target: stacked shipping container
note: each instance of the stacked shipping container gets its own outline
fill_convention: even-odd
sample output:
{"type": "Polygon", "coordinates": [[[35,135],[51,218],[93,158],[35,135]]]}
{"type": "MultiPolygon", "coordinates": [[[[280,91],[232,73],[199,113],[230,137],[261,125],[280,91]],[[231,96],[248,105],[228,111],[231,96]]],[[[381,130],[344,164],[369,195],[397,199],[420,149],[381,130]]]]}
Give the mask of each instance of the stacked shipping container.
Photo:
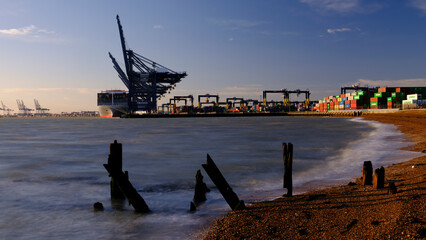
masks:
{"type": "Polygon", "coordinates": [[[314,111],[327,112],[327,111],[344,110],[371,109],[400,108],[404,107],[404,104],[411,104],[410,107],[414,104],[417,106],[422,105],[426,105],[426,99],[422,100],[422,96],[426,96],[426,87],[407,87],[391,88],[386,87],[382,88],[379,88],[377,92],[365,91],[361,91],[326,97],[314,106],[314,111]]]}

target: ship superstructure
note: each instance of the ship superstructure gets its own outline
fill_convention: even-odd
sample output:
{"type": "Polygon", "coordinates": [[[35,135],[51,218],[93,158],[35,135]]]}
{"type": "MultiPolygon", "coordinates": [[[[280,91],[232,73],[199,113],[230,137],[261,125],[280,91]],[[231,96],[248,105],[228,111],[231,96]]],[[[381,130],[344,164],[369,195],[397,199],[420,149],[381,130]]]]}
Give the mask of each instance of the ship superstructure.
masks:
{"type": "Polygon", "coordinates": [[[128,92],[123,90],[107,90],[97,94],[97,103],[99,110],[100,117],[120,117],[127,114],[129,112],[128,105],[128,92]]]}

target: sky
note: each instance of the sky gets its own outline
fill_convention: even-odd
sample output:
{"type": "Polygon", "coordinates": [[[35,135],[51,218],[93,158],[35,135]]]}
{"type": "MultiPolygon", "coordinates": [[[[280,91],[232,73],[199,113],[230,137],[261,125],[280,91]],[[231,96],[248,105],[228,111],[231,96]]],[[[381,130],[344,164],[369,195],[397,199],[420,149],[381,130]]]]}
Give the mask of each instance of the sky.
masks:
{"type": "MultiPolygon", "coordinates": [[[[127,44],[130,49],[175,71],[186,71],[188,75],[161,103],[176,95],[219,94],[222,100],[227,97],[239,97],[260,99],[263,90],[295,89],[310,90],[312,101],[340,93],[340,87],[356,84],[372,86],[426,86],[426,0],[225,0],[206,1],[202,0],[120,0],[75,0],[71,1],[49,0],[0,0],[0,99],[7,106],[18,111],[16,99],[23,100],[27,107],[34,108],[34,99],[38,99],[42,107],[49,108],[53,113],[97,110],[96,101],[97,91],[126,88],[118,77],[108,56],[108,51],[123,65],[123,60],[116,18],[119,14],[127,44]]],[[[270,98],[281,99],[278,95],[270,98]]]]}

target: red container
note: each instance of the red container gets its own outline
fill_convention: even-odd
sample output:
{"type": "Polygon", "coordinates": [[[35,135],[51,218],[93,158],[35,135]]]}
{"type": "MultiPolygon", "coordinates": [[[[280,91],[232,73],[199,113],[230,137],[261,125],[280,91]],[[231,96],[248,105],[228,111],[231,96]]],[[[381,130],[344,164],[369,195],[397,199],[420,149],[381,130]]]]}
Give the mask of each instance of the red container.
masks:
{"type": "Polygon", "coordinates": [[[350,100],[350,104],[353,105],[351,104],[356,104],[357,102],[357,100],[350,100]]]}
{"type": "Polygon", "coordinates": [[[324,100],[328,100],[329,98],[330,97],[325,97],[324,100]]]}
{"type": "Polygon", "coordinates": [[[350,104],[350,100],[347,100],[343,102],[346,104],[344,105],[349,104],[350,104]]]}
{"type": "Polygon", "coordinates": [[[372,97],[371,99],[370,97],[370,102],[378,102],[378,97],[372,97]]]}
{"type": "Polygon", "coordinates": [[[379,107],[370,107],[370,109],[379,109],[379,107]]]}
{"type": "Polygon", "coordinates": [[[341,94],[340,96],[341,98],[345,97],[345,94],[341,94]]]}

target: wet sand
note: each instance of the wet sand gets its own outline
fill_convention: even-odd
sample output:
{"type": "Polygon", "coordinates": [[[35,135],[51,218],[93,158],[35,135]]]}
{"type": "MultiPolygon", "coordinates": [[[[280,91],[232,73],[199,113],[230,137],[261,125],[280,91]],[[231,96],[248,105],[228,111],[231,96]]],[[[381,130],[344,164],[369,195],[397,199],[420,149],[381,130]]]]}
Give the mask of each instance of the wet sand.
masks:
{"type": "MultiPolygon", "coordinates": [[[[371,186],[362,186],[360,178],[347,185],[318,190],[291,197],[283,197],[275,200],[256,203],[251,205],[245,210],[232,212],[217,220],[201,237],[208,239],[419,239],[426,238],[426,155],[421,157],[386,167],[385,174],[385,188],[376,190],[371,186]],[[394,182],[397,188],[397,194],[388,194],[388,182],[394,182]]],[[[415,144],[405,149],[426,153],[426,110],[413,110],[382,114],[369,114],[362,117],[367,120],[372,120],[396,125],[400,131],[407,135],[415,144]]],[[[374,169],[381,166],[373,166],[374,169]]]]}

